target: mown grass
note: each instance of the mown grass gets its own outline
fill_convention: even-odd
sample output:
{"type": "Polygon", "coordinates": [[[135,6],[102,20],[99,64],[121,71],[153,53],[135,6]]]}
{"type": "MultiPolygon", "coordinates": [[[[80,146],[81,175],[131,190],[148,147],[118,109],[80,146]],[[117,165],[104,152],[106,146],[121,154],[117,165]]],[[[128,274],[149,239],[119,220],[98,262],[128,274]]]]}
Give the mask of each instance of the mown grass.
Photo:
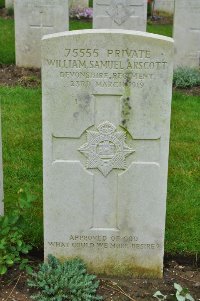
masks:
{"type": "Polygon", "coordinates": [[[27,89],[19,87],[10,88],[4,87],[0,87],[0,95],[2,107],[2,125],[3,147],[4,188],[5,196],[5,206],[6,210],[12,209],[13,206],[17,198],[17,191],[21,188],[25,189],[29,192],[33,193],[36,197],[36,205],[32,208],[31,212],[27,212],[27,219],[26,236],[34,243],[41,246],[42,238],[42,159],[41,116],[41,89],[27,89]]]}
{"type": "Polygon", "coordinates": [[[12,19],[4,19],[0,18],[0,64],[11,64],[15,63],[15,48],[14,29],[14,20],[12,19]]]}
{"type": "Polygon", "coordinates": [[[200,252],[200,197],[200,149],[199,145],[200,135],[200,97],[187,96],[181,93],[174,93],[172,107],[171,136],[170,150],[169,167],[168,190],[167,218],[166,237],[166,250],[170,252],[200,252]]]}
{"type": "Polygon", "coordinates": [[[92,29],[92,22],[90,21],[84,21],[74,20],[70,20],[70,25],[69,29],[72,30],[77,30],[88,29],[92,29]]]}
{"type": "Polygon", "coordinates": [[[148,24],[147,27],[147,32],[157,34],[166,36],[171,37],[172,37],[172,34],[173,28],[171,24],[159,25],[152,24],[148,24]]]}
{"type": "MultiPolygon", "coordinates": [[[[183,93],[174,93],[172,109],[171,136],[169,170],[167,214],[166,241],[166,251],[173,253],[193,253],[200,252],[200,244],[199,240],[200,234],[200,184],[200,158],[199,149],[200,127],[200,97],[185,96],[183,93]]],[[[11,208],[16,199],[19,188],[25,188],[37,196],[37,206],[34,207],[30,215],[27,215],[27,224],[26,233],[37,246],[41,246],[42,242],[42,156],[41,117],[41,89],[28,89],[20,87],[9,88],[7,87],[1,87],[0,92],[2,104],[3,144],[4,174],[5,203],[7,211],[11,208]]]]}

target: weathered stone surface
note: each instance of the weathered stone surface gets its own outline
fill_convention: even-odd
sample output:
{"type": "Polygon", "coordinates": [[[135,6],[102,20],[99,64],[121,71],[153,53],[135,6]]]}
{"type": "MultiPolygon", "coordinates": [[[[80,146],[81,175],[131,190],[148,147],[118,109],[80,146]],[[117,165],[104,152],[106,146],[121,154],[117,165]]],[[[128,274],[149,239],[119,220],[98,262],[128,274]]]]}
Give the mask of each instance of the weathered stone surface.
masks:
{"type": "Polygon", "coordinates": [[[123,30],[84,30],[45,36],[42,42],[43,119],[44,163],[44,204],[45,258],[50,253],[62,258],[68,258],[78,256],[84,259],[91,270],[97,273],[156,276],[161,277],[163,264],[165,217],[170,119],[170,108],[172,88],[173,39],[156,35],[123,30]]]}
{"type": "Polygon", "coordinates": [[[155,0],[155,2],[154,6],[155,10],[160,11],[161,11],[173,14],[174,12],[174,10],[175,0],[155,0]]]}
{"type": "Polygon", "coordinates": [[[2,152],[2,145],[1,128],[1,106],[0,109],[0,215],[3,215],[4,213],[4,205],[3,201],[4,197],[3,186],[3,169],[2,152]]]}
{"type": "Polygon", "coordinates": [[[194,0],[176,0],[175,3],[174,29],[175,53],[175,67],[182,66],[193,67],[197,68],[200,67],[200,1],[194,0]]]}
{"type": "Polygon", "coordinates": [[[5,0],[5,7],[8,8],[14,8],[14,0],[5,0]]]}
{"type": "Polygon", "coordinates": [[[41,40],[42,36],[47,34],[65,31],[68,30],[69,23],[68,4],[68,0],[22,0],[18,1],[15,1],[15,33],[16,55],[16,65],[23,67],[41,67],[41,40]]]}
{"type": "Polygon", "coordinates": [[[147,13],[147,0],[95,0],[93,4],[94,9],[93,12],[93,28],[100,29],[124,29],[135,30],[146,31],[147,13]]]}
{"type": "Polygon", "coordinates": [[[69,6],[72,8],[82,7],[83,8],[89,7],[89,0],[69,0],[69,6]]]}

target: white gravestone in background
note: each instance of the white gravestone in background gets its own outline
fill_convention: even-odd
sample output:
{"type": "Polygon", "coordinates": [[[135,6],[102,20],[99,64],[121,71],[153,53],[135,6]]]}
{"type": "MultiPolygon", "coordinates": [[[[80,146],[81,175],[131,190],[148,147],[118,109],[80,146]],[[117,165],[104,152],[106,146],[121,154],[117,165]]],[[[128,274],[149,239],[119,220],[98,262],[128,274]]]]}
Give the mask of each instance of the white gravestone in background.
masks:
{"type": "Polygon", "coordinates": [[[91,271],[98,273],[149,276],[161,277],[163,261],[168,159],[173,60],[173,40],[162,36],[123,30],[84,30],[45,36],[42,42],[43,130],[44,180],[44,228],[45,258],[51,253],[60,258],[81,257],[86,261],[91,271]]]}
{"type": "Polygon", "coordinates": [[[155,0],[154,9],[157,11],[161,11],[173,14],[174,12],[174,10],[175,0],[155,0]]]}
{"type": "Polygon", "coordinates": [[[3,201],[4,197],[3,186],[3,168],[2,151],[2,144],[1,127],[1,107],[0,110],[0,215],[3,215],[4,213],[4,205],[3,201]]]}
{"type": "Polygon", "coordinates": [[[14,8],[14,0],[5,0],[5,7],[8,8],[14,8]]]}
{"type": "Polygon", "coordinates": [[[176,0],[175,3],[174,29],[175,53],[175,67],[182,66],[200,68],[200,1],[194,0],[176,0]]]}
{"type": "Polygon", "coordinates": [[[73,8],[77,8],[80,7],[85,8],[89,7],[89,0],[69,0],[69,7],[73,8]]]}
{"type": "Polygon", "coordinates": [[[147,0],[94,0],[93,5],[93,28],[100,29],[126,29],[133,30],[146,31],[147,15],[147,0]]]}
{"type": "Polygon", "coordinates": [[[41,39],[43,35],[68,30],[69,24],[68,0],[15,0],[15,33],[16,55],[16,65],[22,67],[41,67],[41,39]]]}

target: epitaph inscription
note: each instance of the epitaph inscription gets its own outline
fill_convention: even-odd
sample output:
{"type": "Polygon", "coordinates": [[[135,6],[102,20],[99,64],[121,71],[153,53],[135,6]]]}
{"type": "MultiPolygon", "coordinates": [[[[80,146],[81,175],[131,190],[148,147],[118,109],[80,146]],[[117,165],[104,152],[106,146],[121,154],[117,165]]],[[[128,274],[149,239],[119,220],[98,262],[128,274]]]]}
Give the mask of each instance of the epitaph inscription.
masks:
{"type": "Polygon", "coordinates": [[[118,275],[119,271],[124,275],[153,276],[161,277],[162,273],[164,245],[165,209],[167,185],[167,166],[169,143],[170,112],[173,66],[172,62],[173,46],[172,39],[150,34],[121,30],[86,30],[46,36],[43,40],[43,67],[42,71],[43,93],[43,130],[44,152],[44,202],[45,258],[50,253],[62,258],[77,257],[83,258],[94,272],[118,275]]]}

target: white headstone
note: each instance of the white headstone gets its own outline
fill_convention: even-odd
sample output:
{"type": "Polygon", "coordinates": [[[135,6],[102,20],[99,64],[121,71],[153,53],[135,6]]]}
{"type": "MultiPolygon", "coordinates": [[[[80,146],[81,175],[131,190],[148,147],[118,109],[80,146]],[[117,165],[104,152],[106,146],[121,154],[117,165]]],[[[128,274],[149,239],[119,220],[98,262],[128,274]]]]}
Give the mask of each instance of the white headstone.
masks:
{"type": "Polygon", "coordinates": [[[173,60],[173,39],[161,36],[124,30],[84,30],[51,35],[44,37],[42,43],[43,124],[44,186],[44,223],[45,259],[49,253],[61,258],[81,257],[86,261],[91,271],[98,273],[153,276],[162,277],[163,259],[168,159],[173,60]]]}
{"type": "Polygon", "coordinates": [[[100,29],[126,29],[133,30],[146,31],[147,15],[147,0],[95,0],[93,3],[93,28],[100,29]]]}
{"type": "Polygon", "coordinates": [[[155,1],[154,8],[157,11],[161,11],[166,12],[172,14],[174,13],[174,10],[175,0],[153,0],[155,1]]]}
{"type": "Polygon", "coordinates": [[[85,8],[89,7],[89,0],[69,0],[69,5],[71,8],[75,8],[80,7],[85,8]]]}
{"type": "Polygon", "coordinates": [[[194,0],[176,0],[175,5],[174,28],[175,53],[175,67],[182,66],[193,67],[197,68],[200,67],[200,1],[194,0]]]}
{"type": "Polygon", "coordinates": [[[15,2],[15,33],[16,55],[16,65],[23,67],[41,67],[41,40],[42,36],[47,34],[59,32],[63,31],[68,30],[69,24],[68,0],[20,0],[15,2]]]}
{"type": "Polygon", "coordinates": [[[14,8],[14,0],[5,0],[5,6],[7,9],[10,8],[14,8]]]}
{"type": "Polygon", "coordinates": [[[3,201],[4,197],[3,184],[3,168],[2,151],[2,144],[1,127],[1,106],[0,109],[0,215],[3,215],[4,213],[4,205],[3,201]]]}

